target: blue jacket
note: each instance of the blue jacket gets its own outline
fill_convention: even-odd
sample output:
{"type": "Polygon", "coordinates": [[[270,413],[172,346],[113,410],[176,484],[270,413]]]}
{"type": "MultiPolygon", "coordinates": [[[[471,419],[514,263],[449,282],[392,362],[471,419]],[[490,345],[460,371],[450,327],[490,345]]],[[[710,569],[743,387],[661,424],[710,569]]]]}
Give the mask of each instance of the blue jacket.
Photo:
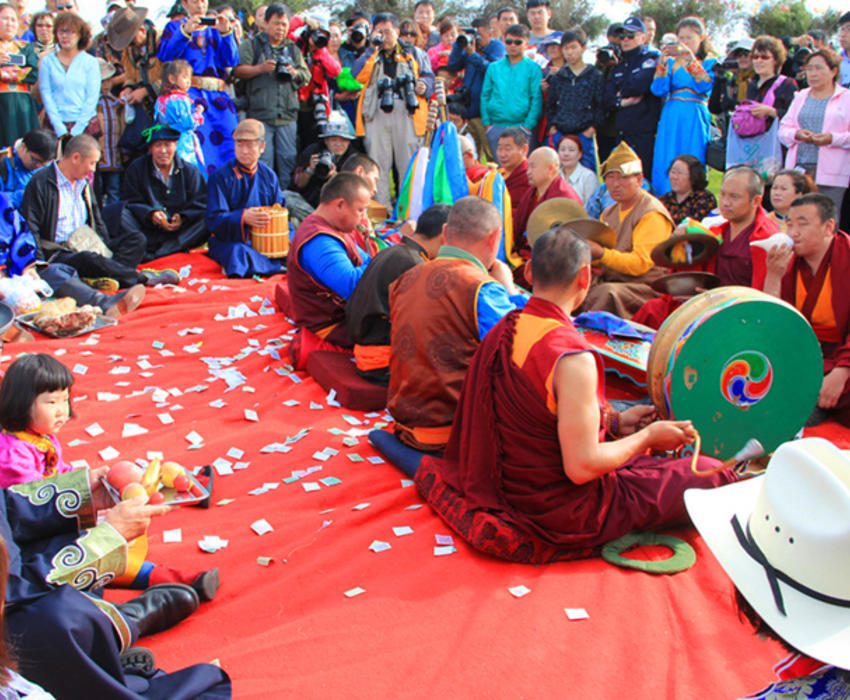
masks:
{"type": "Polygon", "coordinates": [[[491,63],[504,57],[506,53],[505,45],[499,39],[492,39],[481,51],[477,51],[470,55],[455,43],[450,54],[447,65],[448,70],[454,72],[464,71],[464,78],[462,86],[469,96],[469,100],[464,109],[464,118],[469,119],[477,118],[481,116],[480,101],[484,78],[487,68],[491,63]]]}
{"type": "Polygon", "coordinates": [[[651,93],[650,89],[661,52],[643,45],[623,53],[621,60],[614,68],[609,78],[606,82],[603,94],[603,106],[609,110],[616,110],[615,123],[618,131],[630,133],[652,133],[656,132],[662,104],[661,99],[651,93]],[[620,107],[620,98],[642,96],[642,100],[636,104],[626,107],[620,107]]]}

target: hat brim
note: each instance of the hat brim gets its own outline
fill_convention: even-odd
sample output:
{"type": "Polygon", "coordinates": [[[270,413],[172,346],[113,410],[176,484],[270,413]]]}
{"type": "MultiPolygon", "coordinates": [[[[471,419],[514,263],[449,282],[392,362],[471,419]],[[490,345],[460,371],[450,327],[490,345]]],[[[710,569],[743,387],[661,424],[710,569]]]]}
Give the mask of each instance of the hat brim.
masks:
{"type": "Polygon", "coordinates": [[[720,247],[720,242],[712,236],[699,233],[686,233],[671,236],[654,247],[651,253],[651,258],[656,265],[673,269],[689,267],[708,261],[716,255],[720,247]],[[691,260],[679,263],[673,262],[670,257],[675,246],[684,242],[690,242],[694,251],[691,260]]]}
{"type": "Polygon", "coordinates": [[[111,32],[107,26],[107,44],[116,51],[122,51],[128,47],[132,42],[137,31],[144,21],[147,16],[148,12],[147,8],[135,7],[131,8],[136,16],[132,30],[127,29],[122,32],[111,32]]]}
{"type": "Polygon", "coordinates": [[[821,661],[846,669],[850,668],[850,609],[818,601],[781,582],[779,583],[787,615],[783,615],[776,606],[764,569],[742,549],[730,523],[735,514],[745,529],[766,476],[762,475],[714,489],[688,489],[684,495],[685,504],[692,521],[705,542],[734,584],[763,620],[790,645],[805,654],[821,661]]]}

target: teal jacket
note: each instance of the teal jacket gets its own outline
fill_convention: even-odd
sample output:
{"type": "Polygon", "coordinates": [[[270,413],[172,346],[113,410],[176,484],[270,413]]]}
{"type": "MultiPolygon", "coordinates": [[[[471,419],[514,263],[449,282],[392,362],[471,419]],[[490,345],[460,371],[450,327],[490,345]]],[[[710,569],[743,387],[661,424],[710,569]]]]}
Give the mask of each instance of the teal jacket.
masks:
{"type": "Polygon", "coordinates": [[[531,131],[535,129],[542,113],[542,94],[541,89],[542,71],[538,64],[525,56],[517,64],[511,64],[507,56],[488,65],[481,94],[481,117],[483,124],[487,126],[510,127],[521,126],[531,131]]]}

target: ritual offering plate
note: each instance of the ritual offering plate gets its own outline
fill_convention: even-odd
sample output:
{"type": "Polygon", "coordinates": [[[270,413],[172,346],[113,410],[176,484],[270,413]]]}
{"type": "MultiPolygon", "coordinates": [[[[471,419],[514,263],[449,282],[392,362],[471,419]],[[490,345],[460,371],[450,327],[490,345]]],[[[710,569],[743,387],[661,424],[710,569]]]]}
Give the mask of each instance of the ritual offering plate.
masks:
{"type": "Polygon", "coordinates": [[[104,315],[92,307],[82,307],[63,315],[51,317],[40,316],[41,310],[17,316],[15,322],[19,326],[50,337],[59,338],[76,337],[119,324],[117,319],[104,315]]]}
{"type": "Polygon", "coordinates": [[[251,236],[251,244],[256,251],[269,258],[278,258],[287,257],[289,250],[289,214],[287,209],[276,204],[270,207],[260,207],[261,210],[269,213],[271,217],[270,223],[263,227],[252,227],[251,236]]]}
{"type": "Polygon", "coordinates": [[[8,304],[0,300],[0,335],[4,334],[11,326],[15,319],[15,313],[12,307],[8,304]]]}
{"type": "Polygon", "coordinates": [[[723,287],[696,295],[673,312],[659,330],[650,350],[647,372],[649,395],[661,418],[691,420],[702,437],[702,453],[721,459],[731,458],[752,440],[759,440],[766,454],[793,437],[805,423],[815,406],[823,378],[823,363],[819,343],[809,323],[794,307],[765,293],[746,287],[723,287]]]}
{"type": "Polygon", "coordinates": [[[147,496],[149,505],[192,505],[200,502],[209,497],[209,490],[201,484],[192,472],[173,462],[163,462],[155,458],[148,463],[147,468],[143,470],[134,463],[126,461],[119,462],[112,466],[103,482],[107,490],[116,502],[142,496],[147,496]]]}
{"type": "Polygon", "coordinates": [[[654,290],[663,294],[669,294],[676,297],[690,297],[701,291],[713,289],[721,285],[721,279],[712,273],[695,272],[680,272],[667,275],[654,280],[650,285],[654,290]]]}

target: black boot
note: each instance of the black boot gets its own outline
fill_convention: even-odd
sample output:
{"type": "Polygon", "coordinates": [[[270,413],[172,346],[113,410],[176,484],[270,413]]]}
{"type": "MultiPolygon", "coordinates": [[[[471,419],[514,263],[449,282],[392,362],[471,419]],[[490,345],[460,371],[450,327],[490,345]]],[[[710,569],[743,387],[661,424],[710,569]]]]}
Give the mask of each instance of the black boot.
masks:
{"type": "Polygon", "coordinates": [[[149,649],[138,646],[133,646],[122,652],[120,657],[122,666],[125,672],[129,670],[139,672],[143,674],[152,673],[155,669],[155,658],[153,654],[149,649]]]}
{"type": "Polygon", "coordinates": [[[136,598],[116,606],[122,615],[136,623],[141,637],[161,632],[172,627],[186,618],[199,608],[199,596],[191,586],[177,583],[167,583],[153,586],[136,598]]]}

